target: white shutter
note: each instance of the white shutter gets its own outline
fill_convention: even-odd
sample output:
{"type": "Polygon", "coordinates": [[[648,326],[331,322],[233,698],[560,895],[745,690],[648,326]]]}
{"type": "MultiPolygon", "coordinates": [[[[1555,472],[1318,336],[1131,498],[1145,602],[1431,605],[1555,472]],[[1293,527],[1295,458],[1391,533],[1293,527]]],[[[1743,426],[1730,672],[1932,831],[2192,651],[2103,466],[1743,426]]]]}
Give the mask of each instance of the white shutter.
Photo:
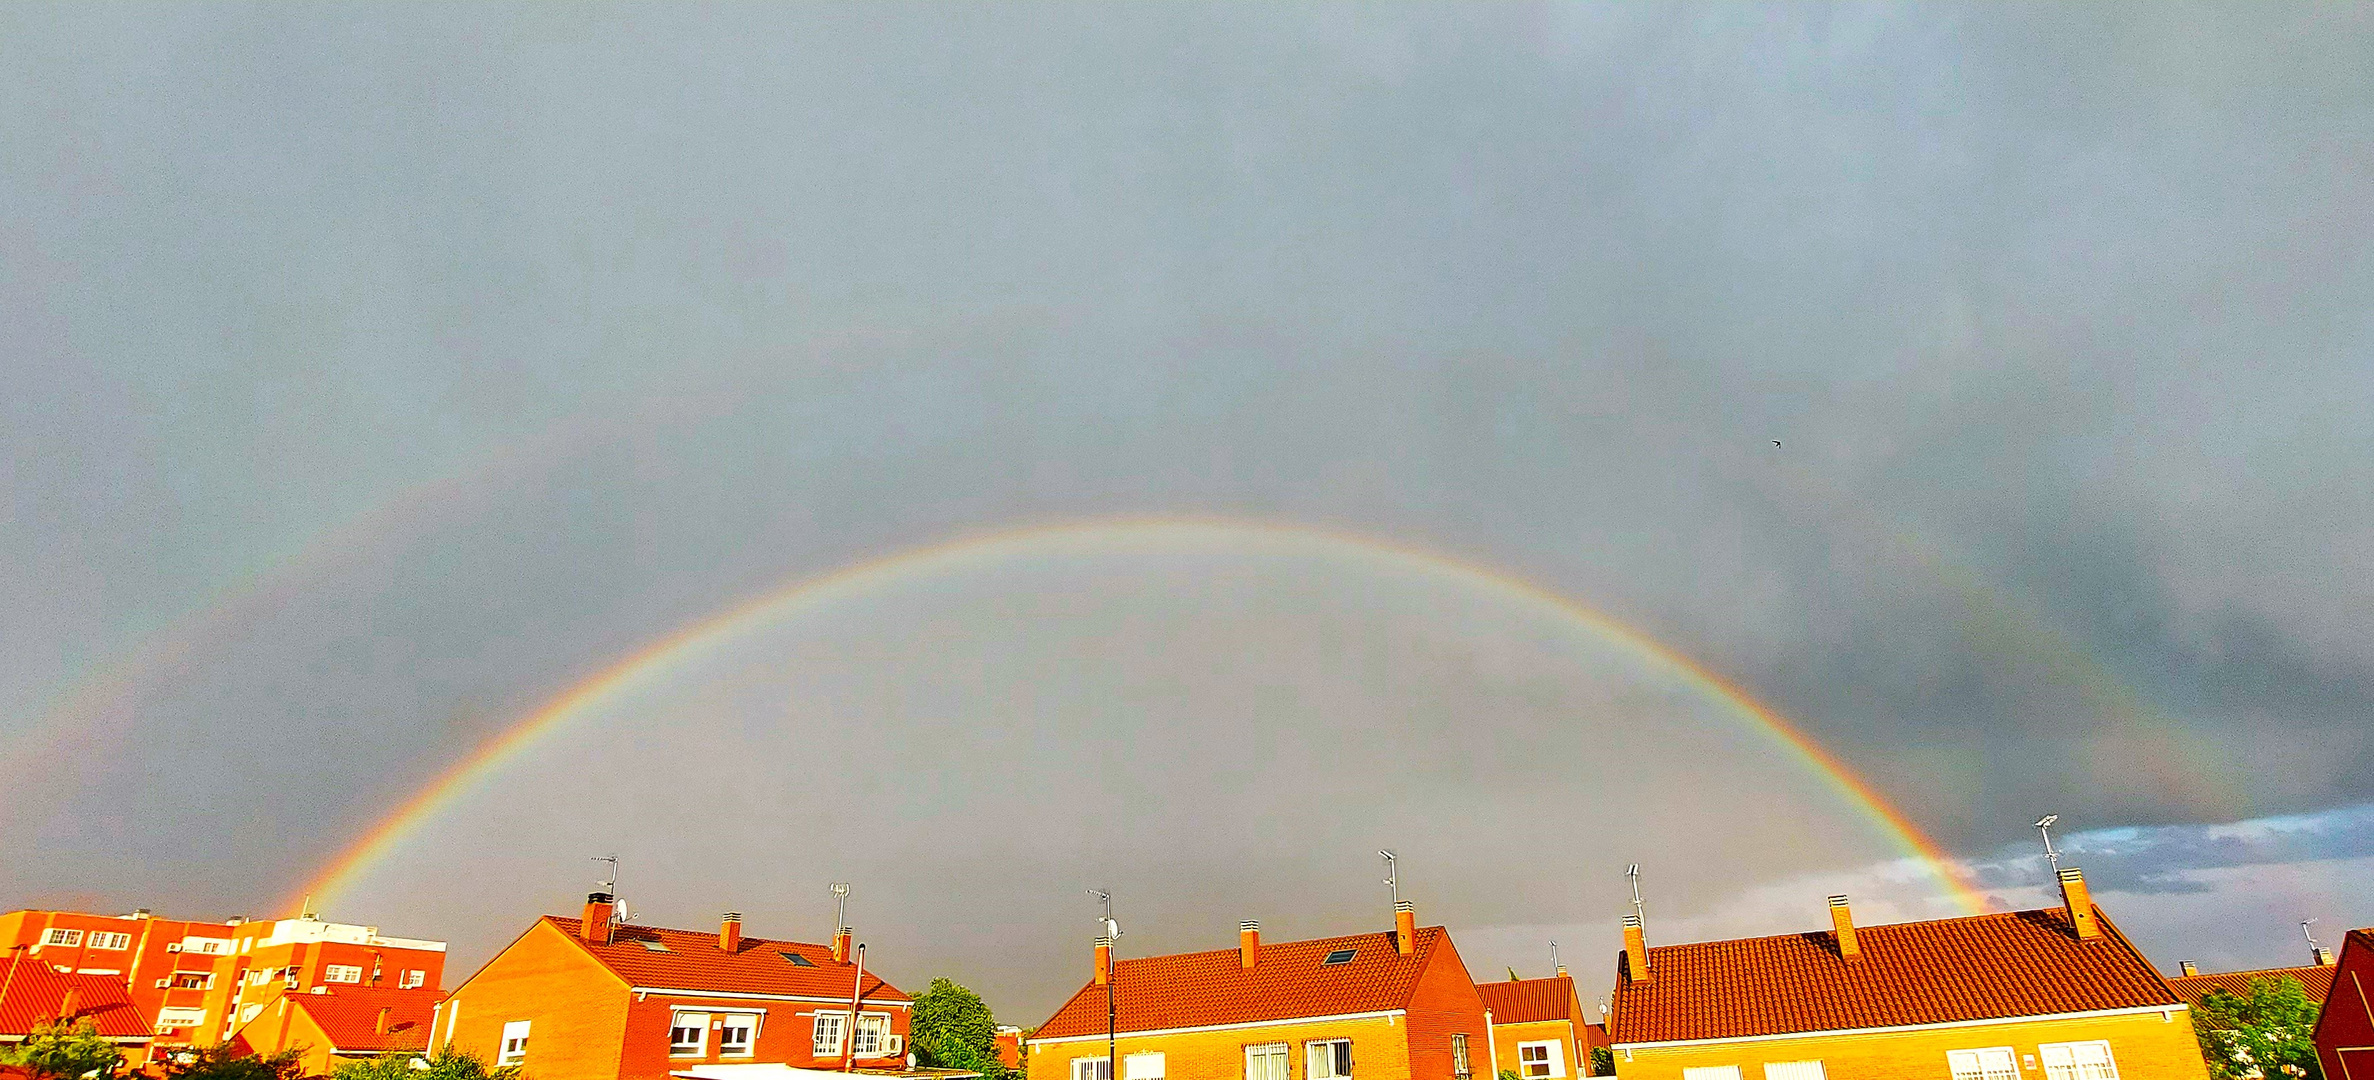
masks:
{"type": "Polygon", "coordinates": [[[1765,1063],[1764,1072],[1766,1080],[1827,1080],[1820,1061],[1802,1061],[1798,1062],[1765,1063]]]}

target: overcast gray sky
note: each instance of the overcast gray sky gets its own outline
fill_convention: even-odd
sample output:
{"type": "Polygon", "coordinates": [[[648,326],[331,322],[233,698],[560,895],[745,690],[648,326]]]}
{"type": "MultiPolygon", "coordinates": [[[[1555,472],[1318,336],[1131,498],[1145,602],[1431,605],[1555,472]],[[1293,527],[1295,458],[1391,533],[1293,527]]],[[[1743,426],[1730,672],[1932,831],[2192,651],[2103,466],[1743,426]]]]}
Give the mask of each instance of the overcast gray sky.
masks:
{"type": "MultiPolygon", "coordinates": [[[[2088,834],[2112,907],[2156,957],[2288,963],[2299,919],[2374,922],[2361,877],[2374,850],[2374,426],[2374,9],[2363,5],[1845,7],[1651,6],[202,7],[59,5],[0,9],[0,866],[0,902],[262,915],[433,778],[572,684],[782,582],[974,532],[1122,515],[1179,515],[1327,529],[1497,569],[1629,624],[1791,716],[2010,903],[2034,901],[2024,825],[2047,810],[2088,834]]],[[[1222,947],[1236,918],[1315,935],[1384,921],[1373,848],[1408,847],[1412,896],[1460,933],[1478,975],[1544,962],[1549,936],[1603,968],[1625,861],[1649,866],[1667,933],[1722,934],[1816,926],[1828,884],[1863,882],[1907,918],[1936,909],[1882,833],[1746,725],[1638,658],[1510,597],[1316,551],[1187,538],[1127,548],[1027,552],[902,579],[771,626],[533,751],[442,815],[330,916],[451,940],[467,962],[584,892],[592,853],[618,849],[645,916],[694,926],[737,907],[761,934],[825,934],[824,881],[848,877],[893,979],[960,973],[1031,1024],[1078,978],[1089,885],[1125,896],[1133,949],[1222,947]]]]}

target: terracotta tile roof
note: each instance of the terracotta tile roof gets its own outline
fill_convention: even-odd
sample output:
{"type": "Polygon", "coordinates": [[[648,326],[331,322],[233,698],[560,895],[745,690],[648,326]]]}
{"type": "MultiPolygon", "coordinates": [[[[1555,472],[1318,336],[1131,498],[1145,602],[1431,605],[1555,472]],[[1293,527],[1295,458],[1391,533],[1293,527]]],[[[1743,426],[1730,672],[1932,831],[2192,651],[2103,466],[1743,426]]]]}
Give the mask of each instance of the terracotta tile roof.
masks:
{"type": "MultiPolygon", "coordinates": [[[[1131,1032],[1372,1012],[1405,1008],[1430,957],[1448,938],[1442,926],[1418,928],[1412,956],[1398,954],[1390,931],[1294,942],[1262,943],[1256,968],[1244,971],[1237,948],[1115,961],[1114,979],[1118,1031],[1131,1032]],[[1321,963],[1331,952],[1354,950],[1350,961],[1332,966],[1321,963]]],[[[1092,980],[1031,1035],[1032,1041],[1105,1032],[1106,1026],[1105,992],[1092,980]]]]}
{"type": "Polygon", "coordinates": [[[2080,942],[2069,929],[2063,908],[2056,908],[1857,928],[1861,960],[1842,960],[1832,931],[1655,947],[1648,950],[1649,980],[1627,981],[1625,957],[1618,955],[1618,984],[1612,1001],[1611,1036],[1617,1045],[1925,1024],[2180,1004],[2167,983],[2104,916],[2099,939],[2080,942]]]}
{"type": "Polygon", "coordinates": [[[1571,976],[1554,976],[1548,978],[1480,983],[1475,986],[1495,1024],[1522,1023],[1575,1019],[1576,996],[1571,976]]]}
{"type": "Polygon", "coordinates": [[[2334,977],[2335,967],[2319,966],[2263,969],[2176,977],[2168,979],[2170,987],[2189,1004],[2198,1005],[2202,997],[2211,989],[2221,989],[2238,996],[2248,996],[2250,982],[2256,979],[2288,977],[2300,984],[2312,1000],[2321,1002],[2328,997],[2334,977]]]}
{"type": "Polygon", "coordinates": [[[0,1036],[21,1036],[29,1034],[36,1023],[57,1016],[69,989],[75,993],[74,1016],[93,1019],[103,1037],[147,1039],[151,1033],[149,1023],[130,999],[121,978],[59,973],[47,963],[20,950],[10,950],[7,959],[0,959],[0,986],[5,986],[5,993],[0,993],[0,1036]]]}
{"type": "Polygon", "coordinates": [[[289,994],[288,999],[320,1026],[336,1053],[376,1053],[426,1049],[433,1011],[442,994],[436,990],[356,987],[331,990],[322,994],[289,994]],[[377,1031],[380,1009],[389,1009],[387,1031],[377,1031]]]}
{"type": "MultiPolygon", "coordinates": [[[[629,925],[617,927],[612,942],[598,946],[579,937],[580,919],[548,915],[543,918],[632,985],[660,988],[787,995],[846,1000],[854,987],[855,965],[833,959],[830,946],[743,936],[734,954],[722,951],[717,933],[629,925]],[[784,952],[799,955],[812,966],[801,966],[783,958],[784,952]],[[664,947],[661,951],[649,948],[643,943],[652,941],[664,947]]],[[[868,969],[863,997],[868,1001],[909,1001],[909,997],[868,969]]]]}

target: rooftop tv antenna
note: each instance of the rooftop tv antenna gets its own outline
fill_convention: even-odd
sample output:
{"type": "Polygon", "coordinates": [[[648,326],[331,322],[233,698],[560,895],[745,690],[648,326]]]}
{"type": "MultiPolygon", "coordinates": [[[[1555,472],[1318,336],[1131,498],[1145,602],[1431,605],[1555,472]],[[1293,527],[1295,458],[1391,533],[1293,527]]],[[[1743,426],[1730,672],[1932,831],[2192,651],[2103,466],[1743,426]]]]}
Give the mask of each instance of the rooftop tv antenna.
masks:
{"type": "Polygon", "coordinates": [[[1549,942],[1551,965],[1554,972],[1560,970],[1561,966],[1559,958],[1558,944],[1553,940],[1549,942]]]}
{"type": "Polygon", "coordinates": [[[846,902],[850,887],[848,882],[832,882],[829,889],[836,900],[836,932],[847,929],[848,925],[846,921],[846,902]]]}
{"type": "Polygon", "coordinates": [[[1399,901],[1398,892],[1397,857],[1393,851],[1381,849],[1377,852],[1385,862],[1387,876],[1383,881],[1391,888],[1393,901],[1398,905],[1399,901]]]}
{"type": "Polygon", "coordinates": [[[1121,934],[1112,912],[1112,899],[1109,891],[1100,889],[1089,889],[1089,894],[1102,903],[1102,913],[1100,920],[1105,928],[1105,937],[1116,941],[1121,934]]]}
{"type": "Polygon", "coordinates": [[[2057,814],[2048,814],[2039,819],[2033,826],[2039,830],[2042,836],[2046,855],[2055,879],[2058,880],[2058,869],[2059,853],[2053,847],[2049,829],[2059,820],[2057,814]]]}
{"type": "Polygon", "coordinates": [[[2303,921],[2299,924],[2305,937],[2313,950],[2319,950],[2323,947],[2313,935],[2311,927],[2318,919],[2312,918],[2303,921]]]}
{"type": "Polygon", "coordinates": [[[608,867],[608,876],[597,883],[602,887],[601,891],[615,895],[616,890],[617,870],[619,858],[615,853],[610,855],[590,857],[590,861],[605,862],[608,867]]]}
{"type": "Polygon", "coordinates": [[[1636,864],[1628,864],[1624,876],[1629,880],[1632,896],[1632,903],[1635,909],[1635,917],[1645,922],[1645,910],[1640,885],[1640,867],[1636,864]]]}

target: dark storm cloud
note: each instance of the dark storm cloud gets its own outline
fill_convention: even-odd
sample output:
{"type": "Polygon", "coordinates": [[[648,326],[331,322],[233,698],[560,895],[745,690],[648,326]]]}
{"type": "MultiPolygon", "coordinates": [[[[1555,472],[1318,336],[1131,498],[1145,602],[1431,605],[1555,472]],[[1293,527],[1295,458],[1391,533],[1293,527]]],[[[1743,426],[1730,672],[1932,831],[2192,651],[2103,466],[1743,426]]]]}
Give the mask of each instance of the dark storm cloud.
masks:
{"type": "Polygon", "coordinates": [[[1663,7],[587,10],[31,8],[1,16],[0,301],[7,515],[0,532],[0,703],[16,736],[101,701],[84,741],[27,769],[42,793],[0,852],[46,859],[49,891],[237,908],[297,880],[455,758],[585,674],[774,582],[970,530],[1083,515],[1182,512],[1306,521],[1398,539],[1501,566],[1630,621],[1773,701],[1958,851],[1991,852],[2041,810],[2142,827],[2316,811],[2374,796],[2374,656],[2359,627],[2374,598],[2374,373],[2363,297],[2374,293],[2374,32],[2364,7],[1755,8],[1663,7]],[[167,661],[121,664],[193,624],[205,629],[167,661]],[[439,482],[384,527],[334,531],[439,482]]]}
{"type": "MultiPolygon", "coordinates": [[[[2229,824],[2134,827],[2076,833],[2062,839],[2063,865],[2083,866],[2088,882],[2097,888],[2136,894],[2209,892],[2215,889],[2198,871],[2284,864],[2361,859],[2374,855],[2374,804],[2360,804],[2309,814],[2257,819],[2229,824]]],[[[2013,888],[2033,885],[2042,875],[2043,856],[2008,848],[1990,859],[1969,863],[1974,880],[1983,888],[2013,888]]]]}

